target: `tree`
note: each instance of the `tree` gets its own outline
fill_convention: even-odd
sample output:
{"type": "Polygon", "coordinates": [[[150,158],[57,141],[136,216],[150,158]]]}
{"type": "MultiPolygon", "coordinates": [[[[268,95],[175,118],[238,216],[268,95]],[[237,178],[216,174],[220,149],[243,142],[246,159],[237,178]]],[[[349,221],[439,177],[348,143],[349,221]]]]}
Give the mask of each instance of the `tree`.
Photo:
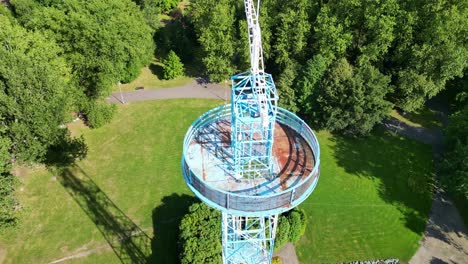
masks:
{"type": "Polygon", "coordinates": [[[335,62],[326,74],[320,86],[316,100],[317,104],[313,116],[313,120],[319,124],[323,124],[332,131],[339,131],[346,134],[357,135],[364,135],[370,132],[374,125],[378,123],[384,118],[391,108],[391,104],[385,100],[385,96],[389,92],[388,85],[390,81],[388,77],[382,75],[379,71],[369,64],[360,66],[358,69],[349,64],[347,60],[343,58],[335,62]]]}
{"type": "Polygon", "coordinates": [[[14,197],[14,190],[17,180],[9,173],[14,162],[22,163],[41,162],[45,160],[49,148],[68,137],[68,133],[61,126],[66,119],[66,114],[70,107],[68,78],[69,72],[64,59],[59,56],[60,48],[39,33],[26,30],[3,15],[0,15],[0,64],[0,135],[0,229],[15,224],[17,220],[15,211],[16,201],[14,197]]]}
{"type": "Polygon", "coordinates": [[[446,151],[444,157],[441,167],[441,172],[444,185],[450,192],[458,198],[461,198],[465,204],[468,203],[468,129],[467,131],[468,123],[468,104],[463,109],[453,114],[449,119],[448,125],[445,132],[445,147],[446,151]]]}
{"type": "Polygon", "coordinates": [[[112,0],[108,1],[90,0],[60,0],[56,1],[14,0],[10,2],[15,9],[18,19],[26,28],[36,31],[40,31],[57,42],[62,49],[63,54],[72,69],[72,81],[88,98],[97,99],[108,95],[112,85],[118,81],[129,82],[138,76],[141,67],[149,63],[152,57],[154,48],[152,40],[152,29],[146,25],[143,15],[135,3],[129,0],[112,0]]]}
{"type": "Polygon", "coordinates": [[[296,0],[287,2],[275,1],[265,5],[268,13],[274,14],[275,18],[267,21],[272,24],[266,26],[266,31],[272,31],[272,35],[270,38],[271,54],[272,52],[271,61],[269,60],[269,68],[275,76],[276,84],[280,98],[279,102],[281,106],[295,112],[299,110],[297,106],[297,96],[293,86],[295,80],[300,69],[301,62],[304,60],[304,53],[310,33],[311,26],[308,20],[308,12],[307,14],[308,1],[302,0],[296,0]]]}
{"type": "Polygon", "coordinates": [[[38,33],[27,31],[21,27],[13,24],[5,17],[0,16],[1,21],[0,40],[0,55],[1,59],[0,64],[0,115],[4,129],[0,131],[1,136],[9,139],[11,158],[15,160],[32,162],[41,161],[50,145],[57,141],[58,136],[62,134],[60,126],[63,122],[70,107],[68,79],[69,71],[63,59],[59,56],[60,48],[38,33]]]}
{"type": "Polygon", "coordinates": [[[168,55],[163,64],[164,64],[163,68],[164,72],[164,79],[173,79],[177,77],[182,76],[184,73],[184,66],[180,59],[175,52],[171,50],[168,55]]]}
{"type": "Polygon", "coordinates": [[[229,78],[234,72],[234,65],[233,65],[235,41],[234,37],[235,35],[234,21],[235,21],[233,1],[225,0],[196,0],[191,2],[191,18],[203,52],[202,61],[212,81],[219,82],[229,78]]]}
{"type": "Polygon", "coordinates": [[[445,88],[446,82],[456,77],[462,77],[464,69],[468,66],[466,58],[468,54],[468,49],[466,40],[468,24],[468,6],[466,1],[451,1],[447,0],[427,1],[414,1],[405,1],[400,3],[401,10],[398,14],[397,25],[398,35],[395,40],[392,54],[388,59],[388,64],[392,66],[389,70],[394,76],[396,88],[391,100],[398,106],[406,111],[413,111],[419,109],[427,99],[432,97],[445,88]]]}

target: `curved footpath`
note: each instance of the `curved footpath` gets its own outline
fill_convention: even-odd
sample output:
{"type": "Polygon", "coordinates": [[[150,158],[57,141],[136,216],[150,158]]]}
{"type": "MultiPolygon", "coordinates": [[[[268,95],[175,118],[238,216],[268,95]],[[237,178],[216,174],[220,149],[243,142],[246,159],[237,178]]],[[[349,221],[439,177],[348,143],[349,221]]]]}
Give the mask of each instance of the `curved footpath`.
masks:
{"type": "MultiPolygon", "coordinates": [[[[433,200],[430,215],[420,247],[409,263],[412,264],[428,263],[433,264],[441,264],[445,263],[456,264],[468,263],[468,232],[458,211],[450,200],[447,194],[441,189],[436,187],[434,191],[433,200]]],[[[131,102],[153,100],[185,98],[204,98],[219,99],[227,101],[230,97],[230,89],[217,84],[206,83],[198,81],[194,81],[186,85],[174,88],[165,88],[154,90],[142,90],[126,92],[116,92],[107,98],[110,103],[122,103],[121,95],[124,103],[131,102]]],[[[442,131],[439,129],[429,129],[413,127],[392,118],[385,120],[383,125],[385,128],[407,137],[423,143],[432,145],[434,161],[439,162],[442,151],[442,131]]],[[[284,264],[294,264],[299,263],[293,246],[288,244],[285,248],[278,251],[279,255],[284,259],[284,264]]],[[[439,177],[435,174],[436,182],[439,177]]]]}

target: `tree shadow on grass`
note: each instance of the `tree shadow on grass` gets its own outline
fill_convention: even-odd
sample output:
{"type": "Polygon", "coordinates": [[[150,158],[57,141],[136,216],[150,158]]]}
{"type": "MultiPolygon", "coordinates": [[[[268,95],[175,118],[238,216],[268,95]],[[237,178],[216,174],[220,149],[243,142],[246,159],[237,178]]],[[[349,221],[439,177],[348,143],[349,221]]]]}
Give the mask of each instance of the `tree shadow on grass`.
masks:
{"type": "Polygon", "coordinates": [[[149,259],[149,263],[179,263],[178,248],[177,240],[178,242],[179,227],[181,220],[185,214],[187,214],[190,206],[194,203],[199,202],[198,198],[184,194],[180,195],[175,193],[162,199],[162,204],[153,209],[152,214],[154,235],[151,243],[152,253],[151,257],[149,259]]]}
{"type": "Polygon", "coordinates": [[[129,217],[125,215],[99,187],[78,165],[74,167],[63,169],[59,178],[62,185],[94,223],[122,263],[146,263],[150,254],[150,245],[151,241],[147,234],[136,225],[129,217]]]}
{"type": "Polygon", "coordinates": [[[359,139],[336,136],[333,140],[335,142],[334,155],[337,160],[338,165],[344,168],[348,173],[362,177],[367,177],[378,178],[381,182],[378,192],[381,198],[386,202],[396,206],[403,213],[406,227],[418,234],[422,234],[425,229],[427,219],[431,205],[431,201],[433,186],[433,181],[432,166],[428,167],[427,158],[431,159],[431,148],[415,141],[404,138],[382,129],[378,129],[370,137],[359,139]]]}
{"type": "Polygon", "coordinates": [[[160,65],[154,64],[156,63],[151,63],[149,66],[149,68],[153,75],[158,76],[156,77],[160,80],[163,80],[164,76],[164,70],[162,66],[160,65]]]}

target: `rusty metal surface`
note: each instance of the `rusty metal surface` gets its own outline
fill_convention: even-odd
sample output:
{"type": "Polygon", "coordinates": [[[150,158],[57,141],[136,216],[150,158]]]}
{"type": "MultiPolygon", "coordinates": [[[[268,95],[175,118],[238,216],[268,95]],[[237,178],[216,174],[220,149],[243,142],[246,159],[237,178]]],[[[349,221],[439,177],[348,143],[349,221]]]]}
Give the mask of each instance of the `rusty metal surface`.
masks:
{"type": "Polygon", "coordinates": [[[277,123],[275,127],[275,141],[273,147],[277,173],[268,177],[261,177],[254,179],[246,179],[236,180],[233,176],[233,170],[231,169],[232,159],[230,144],[230,119],[225,118],[221,118],[207,124],[196,131],[196,135],[189,145],[186,160],[187,164],[195,174],[201,176],[203,181],[213,188],[237,194],[259,196],[267,195],[281,192],[300,184],[311,173],[314,166],[314,158],[312,149],[304,138],[297,132],[288,126],[277,123]]]}

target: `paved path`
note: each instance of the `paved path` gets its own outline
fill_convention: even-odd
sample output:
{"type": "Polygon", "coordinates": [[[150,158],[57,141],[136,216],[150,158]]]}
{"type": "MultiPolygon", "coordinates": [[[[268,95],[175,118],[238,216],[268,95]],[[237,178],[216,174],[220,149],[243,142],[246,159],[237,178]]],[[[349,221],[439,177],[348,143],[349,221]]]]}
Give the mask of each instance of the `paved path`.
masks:
{"type": "MultiPolygon", "coordinates": [[[[198,80],[186,85],[174,88],[164,88],[152,90],[142,90],[122,92],[123,102],[131,102],[153,100],[187,98],[209,98],[226,100],[230,100],[230,89],[221,85],[202,82],[198,80]]],[[[112,103],[122,103],[121,95],[120,92],[114,92],[108,97],[108,101],[112,103]]]]}

